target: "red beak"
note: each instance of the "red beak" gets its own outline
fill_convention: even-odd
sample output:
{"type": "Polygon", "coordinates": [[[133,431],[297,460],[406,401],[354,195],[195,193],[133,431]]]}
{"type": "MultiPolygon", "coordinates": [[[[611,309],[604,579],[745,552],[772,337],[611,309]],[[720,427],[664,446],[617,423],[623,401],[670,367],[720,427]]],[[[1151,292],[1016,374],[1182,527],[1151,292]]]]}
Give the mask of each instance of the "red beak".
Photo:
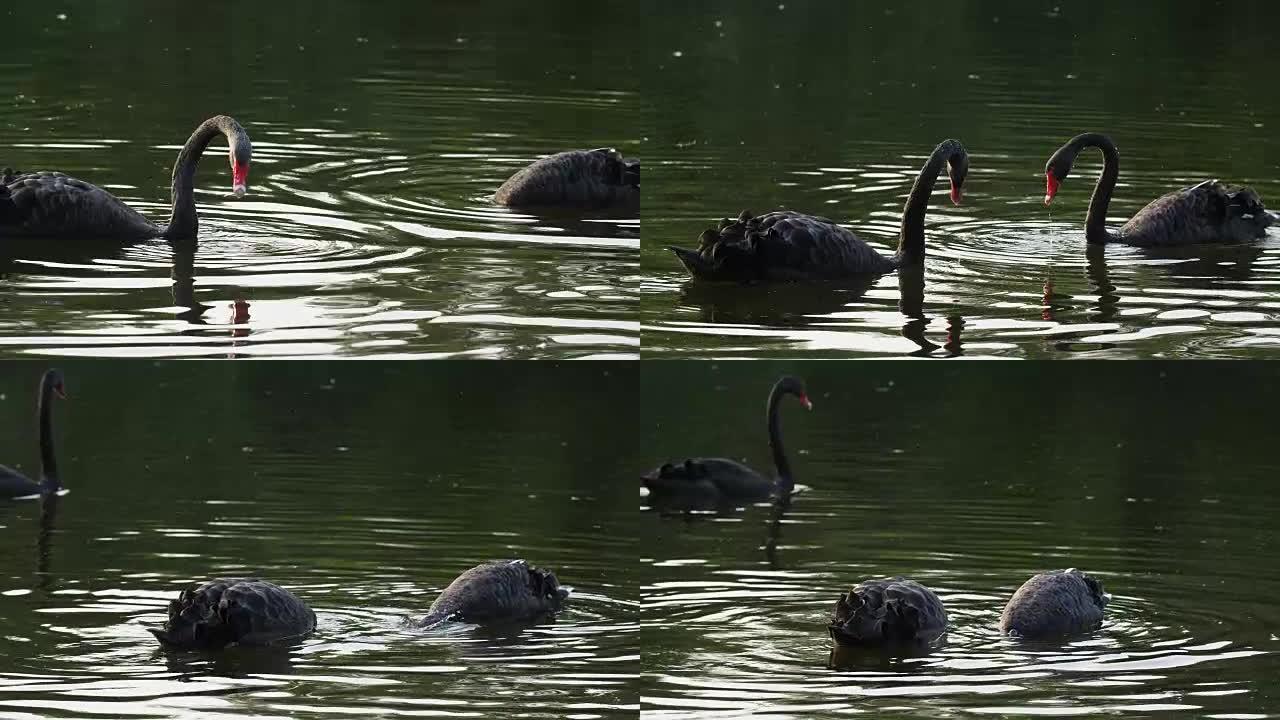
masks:
{"type": "Polygon", "coordinates": [[[249,163],[241,164],[233,164],[232,168],[233,172],[233,192],[238,195],[243,195],[247,190],[247,180],[249,172],[249,163]]]}
{"type": "Polygon", "coordinates": [[[1046,172],[1046,188],[1045,205],[1047,206],[1051,204],[1059,190],[1060,182],[1051,172],[1046,172]]]}
{"type": "Polygon", "coordinates": [[[53,388],[54,392],[58,398],[66,400],[67,396],[63,386],[60,385],[53,388]]]}
{"type": "Polygon", "coordinates": [[[961,205],[962,195],[962,189],[953,183],[951,188],[950,197],[953,204],[957,206],[961,205]]]}
{"type": "Polygon", "coordinates": [[[812,404],[807,395],[800,395],[799,399],[802,405],[808,410],[812,411],[812,404]]]}

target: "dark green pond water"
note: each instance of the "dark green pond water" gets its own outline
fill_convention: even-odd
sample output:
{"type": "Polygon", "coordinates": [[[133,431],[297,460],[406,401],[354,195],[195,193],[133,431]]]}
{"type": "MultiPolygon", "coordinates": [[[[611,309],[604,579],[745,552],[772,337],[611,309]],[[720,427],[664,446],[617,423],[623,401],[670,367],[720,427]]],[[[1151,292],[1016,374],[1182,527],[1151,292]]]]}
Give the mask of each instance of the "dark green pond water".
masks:
{"type": "Polygon", "coordinates": [[[961,0],[917,8],[891,2],[721,0],[666,6],[662,31],[646,44],[644,100],[659,110],[644,151],[651,171],[644,195],[641,310],[645,357],[809,357],[996,356],[1020,358],[1272,357],[1280,346],[1280,232],[1247,246],[1162,253],[1113,246],[1098,258],[1086,258],[1083,219],[1102,160],[1095,150],[1083,156],[1050,213],[1043,205],[1045,161],[1063,142],[1083,130],[1109,132],[1121,150],[1121,175],[1110,215],[1115,227],[1156,196],[1212,178],[1255,187],[1273,207],[1280,206],[1280,98],[1264,82],[1278,61],[1270,50],[1280,6],[1266,3],[961,0]],[[772,289],[747,292],[693,287],[664,245],[696,246],[699,233],[723,217],[785,208],[833,218],[887,251],[895,245],[902,203],[926,156],[943,138],[961,139],[972,155],[965,205],[953,208],[940,188],[927,217],[927,274],[923,297],[909,292],[904,308],[896,276],[886,276],[865,293],[772,289]]]}
{"type": "Polygon", "coordinates": [[[782,422],[800,493],[776,530],[768,504],[719,514],[646,513],[641,533],[644,717],[924,717],[1084,715],[1258,718],[1273,716],[1280,704],[1274,679],[1280,671],[1280,614],[1274,479],[1280,467],[1261,419],[1280,401],[1277,371],[1263,365],[1151,364],[1061,365],[1050,375],[1035,367],[808,364],[679,364],[647,364],[642,373],[641,443],[650,453],[648,466],[689,454],[727,456],[769,470],[763,406],[770,384],[785,371],[804,375],[815,408],[808,414],[795,402],[784,403],[782,422]],[[834,657],[825,626],[836,597],[861,579],[909,575],[934,588],[947,604],[951,623],[944,645],[923,656],[842,655],[834,657]],[[1097,576],[1112,596],[1103,628],[1062,646],[1036,646],[999,637],[998,615],[1013,590],[1035,572],[1076,566],[1097,576]],[[1248,393],[1222,391],[1224,378],[1248,393]]]}
{"type": "MultiPolygon", "coordinates": [[[[636,717],[639,674],[637,524],[634,489],[622,479],[645,458],[630,450],[635,422],[612,411],[613,404],[634,403],[635,372],[623,366],[523,364],[517,374],[507,364],[130,364],[72,363],[63,364],[70,398],[55,407],[62,472],[68,491],[50,514],[37,502],[0,503],[0,715],[9,718],[62,717],[636,717]],[[189,582],[218,575],[258,573],[294,590],[318,612],[319,632],[298,647],[281,653],[164,654],[146,629],[161,624],[167,602],[189,582]],[[512,556],[552,569],[575,591],[556,620],[500,635],[463,625],[425,633],[406,627],[460,571],[487,560],[512,556]]],[[[33,473],[37,453],[31,404],[43,365],[9,362],[0,381],[1,461],[33,473]]]]}
{"type": "Polygon", "coordinates": [[[104,187],[153,218],[168,217],[170,171],[180,145],[206,116],[229,113],[246,125],[254,147],[249,196],[232,200],[226,158],[215,142],[196,179],[202,241],[195,255],[176,255],[162,242],[51,253],[47,245],[11,245],[0,251],[0,353],[133,356],[342,356],[617,357],[637,354],[638,218],[538,218],[494,206],[488,199],[507,176],[542,155],[567,149],[614,146],[633,156],[643,136],[631,47],[614,39],[630,32],[632,9],[618,2],[384,2],[376,4],[296,1],[264,4],[235,0],[192,14],[189,8],[164,2],[8,4],[0,12],[7,42],[0,75],[0,164],[28,170],[56,169],[104,187]],[[229,309],[239,299],[248,303],[247,312],[229,309]]]}

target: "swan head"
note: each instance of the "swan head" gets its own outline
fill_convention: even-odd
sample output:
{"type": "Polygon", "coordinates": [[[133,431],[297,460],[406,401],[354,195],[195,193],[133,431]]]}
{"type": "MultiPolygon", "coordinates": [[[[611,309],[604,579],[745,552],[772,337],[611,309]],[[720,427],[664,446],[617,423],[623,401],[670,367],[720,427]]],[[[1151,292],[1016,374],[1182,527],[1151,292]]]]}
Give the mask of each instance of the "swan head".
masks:
{"type": "Polygon", "coordinates": [[[64,378],[62,372],[57,369],[50,369],[45,373],[42,384],[54,395],[61,399],[66,399],[65,384],[64,378]]]}
{"type": "Polygon", "coordinates": [[[246,135],[241,135],[232,141],[229,151],[229,159],[233,180],[233,193],[238,197],[243,197],[246,193],[252,152],[250,143],[246,135]]]}
{"type": "Polygon", "coordinates": [[[968,154],[961,152],[953,156],[949,162],[950,198],[953,204],[959,206],[963,196],[963,188],[969,169],[968,154]]]}
{"type": "Polygon", "coordinates": [[[1074,146],[1073,142],[1056,151],[1046,164],[1045,169],[1046,186],[1045,205],[1049,206],[1053,201],[1060,188],[1062,182],[1066,180],[1073,167],[1074,161],[1079,152],[1079,148],[1074,146]]]}
{"type": "Polygon", "coordinates": [[[1043,202],[1047,206],[1051,205],[1060,188],[1061,183],[1061,179],[1057,178],[1051,170],[1046,173],[1046,194],[1043,202]]]}
{"type": "Polygon", "coordinates": [[[802,405],[808,410],[812,410],[812,403],[808,397],[802,380],[793,376],[784,376],[777,383],[775,387],[775,393],[780,394],[790,394],[796,396],[802,405]]]}

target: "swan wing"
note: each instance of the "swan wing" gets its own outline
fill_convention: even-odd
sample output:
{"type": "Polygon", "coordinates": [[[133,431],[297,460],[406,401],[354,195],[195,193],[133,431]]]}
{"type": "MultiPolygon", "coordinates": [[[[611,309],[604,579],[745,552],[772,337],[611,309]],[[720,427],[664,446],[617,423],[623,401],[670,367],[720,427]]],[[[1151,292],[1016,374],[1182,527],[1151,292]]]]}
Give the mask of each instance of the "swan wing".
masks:
{"type": "MultiPolygon", "coordinates": [[[[684,262],[691,274],[702,279],[739,282],[832,280],[859,275],[888,273],[897,266],[893,260],[883,256],[849,230],[826,218],[788,211],[778,211],[756,217],[745,211],[736,219],[724,219],[716,229],[704,231],[697,254],[698,262],[684,262]]],[[[676,253],[684,261],[683,253],[676,253]]]]}
{"type": "Polygon", "coordinates": [[[833,638],[840,644],[861,645],[901,642],[929,642],[941,636],[946,631],[947,619],[945,607],[939,597],[931,590],[915,581],[903,578],[862,582],[837,601],[829,628],[833,638]]]}
{"type": "Polygon", "coordinates": [[[633,203],[638,206],[639,188],[639,161],[627,161],[617,150],[610,148],[563,152],[540,159],[513,175],[495,192],[494,200],[501,204],[517,207],[572,207],[598,209],[633,203]]]}
{"type": "Polygon", "coordinates": [[[314,612],[300,599],[291,592],[272,583],[254,578],[242,579],[216,579],[185,590],[169,604],[167,621],[162,629],[150,630],[163,645],[188,648],[220,648],[231,644],[260,645],[301,638],[315,629],[316,621],[314,612]]]}
{"type": "Polygon", "coordinates": [[[33,172],[6,176],[0,194],[0,236],[53,237],[72,239],[90,237],[135,238],[156,237],[161,229],[105,190],[97,186],[57,172],[33,172]]]}
{"type": "Polygon", "coordinates": [[[1127,244],[1145,246],[1174,246],[1198,244],[1246,242],[1262,236],[1276,218],[1266,209],[1257,193],[1250,188],[1231,188],[1216,180],[1209,180],[1188,188],[1167,194],[1151,202],[1121,228],[1120,234],[1127,244]]]}

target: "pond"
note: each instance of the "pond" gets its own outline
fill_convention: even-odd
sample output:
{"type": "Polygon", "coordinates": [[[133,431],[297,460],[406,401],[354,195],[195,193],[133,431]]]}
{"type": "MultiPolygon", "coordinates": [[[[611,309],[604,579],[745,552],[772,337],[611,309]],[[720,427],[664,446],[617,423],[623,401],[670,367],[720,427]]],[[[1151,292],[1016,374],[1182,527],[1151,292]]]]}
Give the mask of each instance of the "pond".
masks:
{"type": "MultiPolygon", "coordinates": [[[[644,460],[628,450],[635,423],[607,409],[634,400],[635,373],[613,364],[524,364],[517,374],[504,363],[112,364],[63,363],[69,399],[54,408],[61,471],[68,493],[49,506],[36,501],[0,502],[0,658],[0,714],[6,717],[457,716],[560,718],[636,717],[639,667],[636,504],[629,484],[610,482],[644,460]],[[167,603],[193,580],[257,573],[293,590],[317,611],[318,632],[300,644],[277,652],[244,649],[210,654],[163,652],[147,630],[163,623],[167,603]],[[555,572],[574,592],[555,620],[496,631],[460,623],[424,632],[407,626],[459,572],[484,561],[518,557],[555,572]]],[[[0,382],[0,419],[6,464],[35,472],[36,441],[30,404],[43,366],[12,360],[0,382]]]]}
{"type": "Polygon", "coordinates": [[[52,248],[46,243],[8,243],[0,252],[0,354],[159,356],[610,358],[637,355],[638,218],[599,216],[538,216],[497,207],[489,199],[505,178],[535,159],[561,150],[613,146],[632,156],[643,135],[637,84],[627,71],[630,49],[599,39],[627,30],[629,14],[621,4],[561,1],[531,6],[514,2],[391,2],[372,12],[359,3],[223,3],[196,22],[174,5],[10,6],[0,11],[9,37],[7,58],[0,66],[0,166],[58,170],[106,188],[153,219],[168,218],[170,170],[179,148],[201,120],[222,113],[234,115],[250,133],[254,151],[248,196],[234,200],[221,139],[214,142],[196,180],[202,231],[197,252],[174,252],[165,242],[52,248]]]}
{"type": "Polygon", "coordinates": [[[795,400],[782,403],[782,424],[799,492],[783,514],[769,504],[689,513],[651,497],[642,530],[643,716],[670,718],[759,715],[771,717],[926,716],[1151,716],[1165,711],[1191,717],[1269,717],[1280,702],[1273,679],[1280,670],[1280,581],[1274,572],[1277,461],[1257,420],[1280,399],[1276,372],[1263,365],[1231,366],[1248,394],[1219,392],[1220,365],[1063,364],[1050,378],[1033,366],[866,364],[852,371],[845,363],[650,364],[642,370],[641,444],[650,450],[648,466],[687,455],[722,456],[770,469],[762,402],[775,378],[785,372],[803,374],[814,408],[807,414],[795,400]],[[826,628],[835,599],[858,581],[898,575],[913,577],[936,590],[948,607],[949,630],[942,644],[923,654],[834,653],[826,628]],[[1038,645],[1001,638],[997,626],[1001,610],[1018,585],[1039,571],[1076,567],[1097,577],[1112,596],[1102,629],[1063,644],[1038,645]]]}
{"type": "Polygon", "coordinates": [[[1210,179],[1251,186],[1279,209],[1280,101],[1256,82],[1274,62],[1265,51],[1280,11],[1271,5],[1250,6],[1248,23],[1223,4],[1173,0],[1154,13],[1143,3],[952,1],[918,14],[886,0],[866,2],[703,2],[667,9],[664,31],[648,46],[644,100],[659,110],[644,153],[651,170],[643,210],[641,316],[645,357],[778,357],[1241,358],[1274,357],[1280,344],[1280,229],[1251,244],[1159,252],[1117,246],[1087,253],[1083,219],[1102,164],[1098,151],[1085,152],[1050,210],[1043,207],[1045,162],[1063,142],[1084,131],[1107,132],[1120,147],[1120,183],[1109,212],[1113,229],[1158,195],[1210,179]],[[972,157],[962,206],[947,203],[944,177],[926,217],[927,252],[924,288],[889,275],[864,289],[729,288],[693,284],[665,246],[697,247],[699,233],[725,217],[787,209],[828,217],[852,229],[882,251],[893,252],[904,199],[931,149],[947,137],[961,140],[972,157]]]}

